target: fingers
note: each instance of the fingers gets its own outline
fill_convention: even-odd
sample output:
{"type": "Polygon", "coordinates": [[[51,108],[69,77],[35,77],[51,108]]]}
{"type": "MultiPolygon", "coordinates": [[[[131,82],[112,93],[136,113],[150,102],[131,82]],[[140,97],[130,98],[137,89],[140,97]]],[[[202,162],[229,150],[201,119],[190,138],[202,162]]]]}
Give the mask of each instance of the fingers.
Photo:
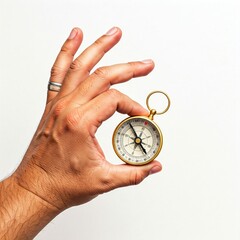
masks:
{"type": "Polygon", "coordinates": [[[91,75],[81,84],[79,86],[75,91],[75,99],[77,103],[83,104],[89,101],[100,94],[108,90],[111,86],[111,85],[120,83],[128,81],[132,78],[137,77],[144,76],[150,73],[154,69],[154,64],[152,60],[146,60],[142,62],[132,62],[124,64],[117,64],[112,66],[99,68],[91,75]]]}
{"type": "Polygon", "coordinates": [[[87,113],[83,108],[82,112],[83,110],[86,116],[87,115],[86,119],[88,120],[86,124],[90,124],[88,125],[97,127],[89,129],[91,135],[95,135],[95,132],[91,132],[91,130],[95,131],[98,126],[100,126],[102,122],[108,119],[109,118],[117,111],[121,113],[127,114],[130,116],[134,116],[139,115],[146,116],[150,113],[145,109],[141,106],[141,105],[134,101],[126,95],[125,95],[114,89],[111,89],[103,93],[85,105],[86,109],[88,109],[87,113]]]}
{"type": "Polygon", "coordinates": [[[75,89],[82,81],[86,79],[93,68],[112,47],[117,44],[121,37],[122,33],[120,29],[116,27],[115,27],[111,29],[105,34],[98,39],[90,46],[84,51],[80,55],[79,57],[75,59],[73,63],[71,64],[69,72],[64,82],[64,86],[62,88],[61,95],[65,95],[69,93],[75,89]]]}
{"type": "Polygon", "coordinates": [[[71,123],[71,127],[81,129],[82,127],[81,122],[78,118],[84,114],[84,120],[85,129],[89,132],[90,136],[94,137],[96,132],[98,128],[103,122],[109,118],[117,111],[124,114],[128,114],[130,116],[139,116],[137,115],[145,116],[149,115],[149,112],[139,104],[127,96],[114,89],[110,89],[92,100],[83,106],[82,104],[79,108],[78,107],[79,111],[73,113],[76,114],[70,117],[74,120],[68,121],[71,123]]]}
{"type": "Polygon", "coordinates": [[[139,184],[140,183],[148,176],[159,172],[162,170],[162,166],[160,162],[156,161],[154,161],[150,163],[142,166],[132,166],[125,164],[127,165],[111,165],[108,169],[107,174],[105,174],[105,176],[104,180],[105,184],[104,184],[107,188],[106,192],[107,191],[113,190],[113,189],[126,186],[135,185],[139,184]]]}
{"type": "MultiPolygon", "coordinates": [[[[50,81],[62,84],[65,77],[73,60],[74,56],[80,45],[82,41],[83,36],[82,31],[78,28],[74,28],[71,32],[68,38],[63,45],[60,52],[57,57],[51,71],[50,81]]],[[[53,99],[58,93],[59,92],[52,91],[48,91],[47,102],[47,103],[53,99]]]]}
{"type": "MultiPolygon", "coordinates": [[[[85,105],[89,110],[87,114],[87,118],[89,125],[85,125],[89,130],[90,135],[94,136],[98,126],[100,126],[102,122],[109,118],[116,111],[130,115],[147,115],[150,113],[141,106],[141,105],[131,99],[127,96],[113,89],[110,89],[92,100],[92,101],[85,105]]],[[[117,165],[113,165],[107,162],[104,166],[106,172],[103,178],[103,191],[109,191],[119,187],[121,187],[138,184],[151,174],[153,174],[161,171],[162,166],[158,161],[155,161],[143,166],[117,165]]]]}
{"type": "Polygon", "coordinates": [[[81,30],[77,28],[73,29],[68,39],[64,44],[52,68],[50,81],[62,84],[61,91],[59,92],[49,91],[48,94],[47,102],[51,101],[58,93],[59,98],[62,97],[75,90],[76,94],[82,103],[86,102],[108,89],[113,84],[124,82],[134,77],[143,76],[149,73],[154,68],[154,64],[151,60],[140,62],[133,62],[126,64],[120,64],[109,67],[103,67],[98,69],[89,77],[90,72],[95,65],[99,62],[106,52],[110,50],[120,39],[122,34],[120,29],[115,27],[99,38],[78,57],[73,62],[73,58],[82,41],[82,34],[81,30]]]}

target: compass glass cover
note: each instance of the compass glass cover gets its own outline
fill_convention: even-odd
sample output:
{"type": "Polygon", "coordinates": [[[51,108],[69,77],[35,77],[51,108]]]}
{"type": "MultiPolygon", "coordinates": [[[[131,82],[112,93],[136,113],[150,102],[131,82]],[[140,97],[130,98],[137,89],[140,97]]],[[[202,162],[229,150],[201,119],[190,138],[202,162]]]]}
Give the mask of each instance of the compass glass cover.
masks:
{"type": "Polygon", "coordinates": [[[162,134],[160,130],[157,125],[146,117],[130,117],[121,122],[117,127],[114,133],[113,138],[113,146],[116,153],[120,159],[127,163],[135,165],[141,165],[146,164],[155,159],[159,153],[161,149],[162,145],[162,134]]]}

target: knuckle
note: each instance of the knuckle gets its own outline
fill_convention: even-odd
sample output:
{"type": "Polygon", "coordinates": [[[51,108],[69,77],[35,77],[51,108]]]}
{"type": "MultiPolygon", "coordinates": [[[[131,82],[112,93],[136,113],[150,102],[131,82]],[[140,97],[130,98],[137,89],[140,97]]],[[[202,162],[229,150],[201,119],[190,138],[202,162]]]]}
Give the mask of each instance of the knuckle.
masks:
{"type": "Polygon", "coordinates": [[[62,113],[66,107],[66,101],[64,100],[59,100],[55,105],[53,110],[53,114],[55,118],[59,117],[62,113]]]}
{"type": "Polygon", "coordinates": [[[133,78],[137,76],[135,72],[137,68],[138,65],[134,62],[128,62],[129,67],[130,65],[131,72],[130,70],[131,74],[130,78],[133,78]]]}
{"type": "Polygon", "coordinates": [[[98,78],[102,79],[106,79],[109,74],[109,72],[107,68],[105,67],[101,67],[97,69],[96,69],[94,73],[98,78]]]}
{"type": "Polygon", "coordinates": [[[66,70],[64,70],[56,65],[55,65],[51,68],[51,72],[50,73],[52,78],[60,77],[64,77],[66,73],[66,70]]]}
{"type": "Polygon", "coordinates": [[[75,60],[75,61],[72,62],[70,66],[70,69],[73,71],[80,69],[82,66],[80,62],[75,60]]]}
{"type": "Polygon", "coordinates": [[[102,190],[100,191],[104,192],[107,192],[113,189],[114,189],[113,185],[109,178],[105,177],[106,178],[102,179],[101,186],[102,186],[102,190]]]}
{"type": "Polygon", "coordinates": [[[141,183],[144,179],[145,178],[143,173],[140,173],[137,171],[133,173],[132,174],[130,178],[130,184],[133,185],[137,185],[141,183]]]}
{"type": "Polygon", "coordinates": [[[103,175],[100,182],[101,182],[100,186],[101,186],[100,192],[104,193],[107,192],[108,192],[116,188],[116,187],[113,183],[113,179],[111,178],[109,174],[104,174],[106,175],[103,175]]]}
{"type": "Polygon", "coordinates": [[[80,118],[81,120],[81,115],[79,113],[78,109],[76,109],[72,111],[67,114],[66,113],[65,119],[66,125],[68,129],[76,129],[76,128],[79,124],[80,118]]]}
{"type": "Polygon", "coordinates": [[[114,111],[115,113],[115,111],[118,107],[119,102],[121,102],[121,97],[122,95],[118,90],[114,89],[110,89],[104,93],[106,97],[106,99],[108,103],[109,109],[110,111],[114,111]]]}
{"type": "Polygon", "coordinates": [[[120,95],[121,97],[121,94],[118,90],[114,89],[109,89],[106,93],[108,94],[110,98],[114,100],[115,99],[119,98],[120,95]]]}
{"type": "Polygon", "coordinates": [[[105,54],[106,52],[106,50],[104,48],[104,42],[102,38],[97,39],[94,43],[93,46],[94,47],[98,48],[101,54],[105,54]]]}
{"type": "Polygon", "coordinates": [[[71,48],[65,44],[64,44],[61,49],[60,54],[66,55],[65,54],[70,56],[73,57],[74,56],[71,51],[71,48]]]}
{"type": "Polygon", "coordinates": [[[102,38],[98,38],[94,43],[95,48],[97,45],[97,47],[102,45],[103,41],[102,43],[102,38]]]}
{"type": "Polygon", "coordinates": [[[85,69],[85,65],[84,64],[80,59],[76,59],[76,60],[72,62],[70,66],[70,70],[75,71],[82,69],[85,69]]]}

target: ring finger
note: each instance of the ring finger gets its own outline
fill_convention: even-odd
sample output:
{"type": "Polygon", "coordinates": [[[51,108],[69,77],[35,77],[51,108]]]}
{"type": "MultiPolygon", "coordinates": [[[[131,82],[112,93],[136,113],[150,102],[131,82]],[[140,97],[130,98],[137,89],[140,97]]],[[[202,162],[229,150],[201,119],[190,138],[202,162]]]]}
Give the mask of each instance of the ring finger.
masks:
{"type": "Polygon", "coordinates": [[[154,66],[154,62],[151,60],[144,60],[146,61],[133,62],[118,64],[106,67],[102,67],[98,69],[93,73],[83,82],[76,89],[73,95],[74,102],[81,104],[83,104],[89,101],[97,96],[102,93],[108,90],[112,86],[110,85],[121,83],[129,80],[136,77],[144,76],[148,74],[153,70],[154,66]]]}

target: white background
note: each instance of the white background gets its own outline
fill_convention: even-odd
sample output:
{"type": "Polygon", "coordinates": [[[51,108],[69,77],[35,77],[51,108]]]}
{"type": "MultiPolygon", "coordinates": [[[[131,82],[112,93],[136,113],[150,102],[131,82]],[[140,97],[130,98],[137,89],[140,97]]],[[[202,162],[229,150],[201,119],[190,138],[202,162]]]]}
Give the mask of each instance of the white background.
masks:
{"type": "MultiPolygon", "coordinates": [[[[113,26],[119,26],[123,31],[122,41],[102,60],[99,66],[122,62],[152,58],[156,64],[155,70],[147,77],[137,79],[115,87],[144,105],[147,94],[153,90],[162,90],[168,93],[172,101],[171,110],[164,115],[154,118],[164,133],[164,146],[159,158],[163,165],[163,171],[159,174],[151,176],[138,186],[119,189],[99,197],[86,205],[72,208],[64,212],[48,225],[35,239],[41,240],[50,239],[63,239],[146,240],[240,240],[240,206],[239,121],[240,35],[240,6],[237,1],[223,0],[205,0],[200,1],[186,0],[103,0],[99,1],[60,0],[0,0],[0,165],[0,178],[4,178],[12,172],[21,160],[37,125],[44,107],[50,68],[63,42],[73,27],[77,26],[82,28],[85,36],[81,50],[113,26]]],[[[111,147],[111,136],[115,126],[125,117],[117,113],[99,129],[98,137],[109,161],[120,164],[111,147]]]]}

